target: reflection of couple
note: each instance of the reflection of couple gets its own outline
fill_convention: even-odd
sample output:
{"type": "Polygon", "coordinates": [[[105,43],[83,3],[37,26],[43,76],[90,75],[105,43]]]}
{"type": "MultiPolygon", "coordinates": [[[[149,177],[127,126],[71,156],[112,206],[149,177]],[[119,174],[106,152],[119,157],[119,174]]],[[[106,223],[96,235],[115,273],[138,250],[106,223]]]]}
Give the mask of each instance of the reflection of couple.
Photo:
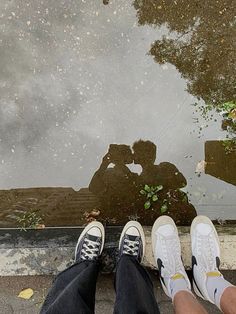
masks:
{"type": "Polygon", "coordinates": [[[134,197],[136,193],[136,180],[137,174],[132,173],[126,165],[133,163],[133,155],[131,150],[129,146],[125,145],[121,145],[111,144],[108,153],[104,156],[101,164],[99,168],[95,173],[90,183],[89,187],[90,191],[97,195],[101,200],[103,209],[110,210],[123,209],[128,207],[132,207],[134,203],[134,197]],[[114,165],[113,167],[109,167],[110,163],[114,165]]]}
{"type": "Polygon", "coordinates": [[[146,184],[150,186],[162,185],[163,189],[160,194],[162,199],[166,199],[166,195],[173,199],[187,198],[186,194],[178,190],[186,185],[186,180],[176,167],[176,166],[168,162],[163,162],[158,165],[154,165],[156,158],[156,146],[153,142],[140,140],[132,146],[133,152],[129,146],[125,145],[110,145],[108,153],[104,157],[101,165],[94,175],[89,186],[90,191],[100,197],[103,209],[115,211],[115,210],[138,209],[143,205],[143,200],[141,200],[139,192],[143,187],[146,184]],[[132,163],[141,165],[142,171],[140,175],[132,172],[126,165],[132,163]],[[110,163],[114,165],[112,168],[109,167],[110,163]]]}

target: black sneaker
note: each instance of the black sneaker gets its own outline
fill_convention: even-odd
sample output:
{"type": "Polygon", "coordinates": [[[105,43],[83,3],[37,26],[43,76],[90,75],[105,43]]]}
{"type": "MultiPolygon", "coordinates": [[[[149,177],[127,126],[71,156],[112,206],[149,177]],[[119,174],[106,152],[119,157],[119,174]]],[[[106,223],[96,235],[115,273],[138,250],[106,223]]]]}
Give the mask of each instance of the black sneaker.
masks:
{"type": "Polygon", "coordinates": [[[141,225],[141,224],[136,221],[129,221],[124,227],[120,237],[119,248],[119,257],[120,257],[124,254],[130,255],[135,257],[140,262],[141,262],[144,256],[145,250],[145,237],[143,229],[141,225]]]}
{"type": "Polygon", "coordinates": [[[100,255],[101,255],[104,245],[105,235],[105,231],[103,226],[100,222],[96,221],[89,223],[85,228],[81,234],[78,240],[75,251],[75,262],[78,262],[87,260],[92,261],[97,260],[100,255]]]}

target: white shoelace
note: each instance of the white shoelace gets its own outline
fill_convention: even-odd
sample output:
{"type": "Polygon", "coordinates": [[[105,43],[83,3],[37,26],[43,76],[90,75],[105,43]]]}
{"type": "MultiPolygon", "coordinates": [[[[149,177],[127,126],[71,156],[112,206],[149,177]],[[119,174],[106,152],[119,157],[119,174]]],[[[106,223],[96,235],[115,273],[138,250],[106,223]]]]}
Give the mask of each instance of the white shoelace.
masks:
{"type": "Polygon", "coordinates": [[[162,277],[170,277],[175,274],[181,271],[183,267],[181,257],[179,251],[179,246],[178,242],[176,238],[172,236],[168,237],[166,237],[162,239],[161,240],[162,248],[164,256],[163,257],[164,261],[163,259],[164,268],[161,269],[161,273],[162,277]]]}
{"type": "Polygon", "coordinates": [[[201,263],[199,264],[204,266],[204,269],[202,269],[206,272],[214,271],[218,271],[214,254],[213,255],[214,250],[212,238],[212,234],[206,236],[202,235],[198,235],[197,248],[197,252],[201,252],[201,256],[199,253],[198,255],[198,259],[200,259],[201,263]]]}
{"type": "Polygon", "coordinates": [[[124,239],[123,253],[125,254],[129,254],[135,256],[139,255],[138,254],[139,246],[139,241],[134,241],[126,239],[124,239]]]}
{"type": "Polygon", "coordinates": [[[88,239],[85,239],[83,245],[81,252],[81,259],[86,260],[91,260],[97,257],[99,250],[99,243],[97,242],[92,241],[88,239]]]}

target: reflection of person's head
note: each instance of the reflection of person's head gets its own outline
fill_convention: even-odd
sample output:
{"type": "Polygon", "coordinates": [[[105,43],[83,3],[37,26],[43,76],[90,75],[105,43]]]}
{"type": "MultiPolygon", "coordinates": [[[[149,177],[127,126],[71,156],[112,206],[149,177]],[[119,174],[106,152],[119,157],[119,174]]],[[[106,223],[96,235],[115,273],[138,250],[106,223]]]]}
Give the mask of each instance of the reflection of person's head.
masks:
{"type": "Polygon", "coordinates": [[[142,166],[148,165],[150,164],[154,164],[156,157],[156,151],[157,149],[155,144],[150,141],[146,141],[140,140],[133,144],[134,158],[134,162],[135,164],[139,164],[142,166]]]}
{"type": "Polygon", "coordinates": [[[110,158],[111,162],[117,165],[125,164],[129,164],[133,163],[133,155],[131,149],[128,145],[122,145],[112,144],[109,146],[109,150],[110,158]]]}

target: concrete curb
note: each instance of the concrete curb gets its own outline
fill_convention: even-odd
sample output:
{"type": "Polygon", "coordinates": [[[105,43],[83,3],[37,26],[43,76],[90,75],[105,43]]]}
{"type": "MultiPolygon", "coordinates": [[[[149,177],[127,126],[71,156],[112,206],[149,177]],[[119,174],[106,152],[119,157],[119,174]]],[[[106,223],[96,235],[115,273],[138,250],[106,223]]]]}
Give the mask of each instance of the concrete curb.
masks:
{"type": "MultiPolygon", "coordinates": [[[[74,250],[77,238],[83,228],[66,229],[60,228],[50,234],[45,230],[31,230],[23,234],[18,230],[11,232],[11,230],[0,231],[0,276],[33,275],[47,275],[56,274],[70,265],[73,261],[74,250]]],[[[230,270],[236,269],[236,225],[229,225],[225,226],[216,226],[219,235],[221,247],[221,269],[230,270]]],[[[105,272],[109,272],[114,269],[118,243],[121,227],[107,227],[107,240],[103,256],[103,261],[105,272]]],[[[178,227],[181,243],[183,260],[186,268],[191,268],[190,240],[189,231],[189,227],[178,227]]],[[[155,268],[151,245],[151,227],[144,227],[146,238],[146,252],[144,261],[144,265],[151,268],[155,268]]]]}

